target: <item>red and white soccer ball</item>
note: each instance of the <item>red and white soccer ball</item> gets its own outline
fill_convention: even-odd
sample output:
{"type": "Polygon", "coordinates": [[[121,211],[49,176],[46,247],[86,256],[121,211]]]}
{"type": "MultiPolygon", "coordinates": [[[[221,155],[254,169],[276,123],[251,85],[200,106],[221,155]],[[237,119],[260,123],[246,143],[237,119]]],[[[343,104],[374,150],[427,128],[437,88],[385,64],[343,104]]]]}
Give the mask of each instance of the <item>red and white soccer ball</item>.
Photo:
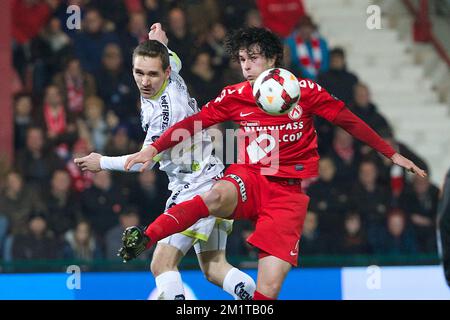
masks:
{"type": "Polygon", "coordinates": [[[253,86],[253,94],[257,105],[265,112],[272,115],[282,115],[288,113],[298,102],[300,98],[300,87],[297,79],[290,71],[280,68],[273,68],[265,71],[258,76],[253,86]]]}

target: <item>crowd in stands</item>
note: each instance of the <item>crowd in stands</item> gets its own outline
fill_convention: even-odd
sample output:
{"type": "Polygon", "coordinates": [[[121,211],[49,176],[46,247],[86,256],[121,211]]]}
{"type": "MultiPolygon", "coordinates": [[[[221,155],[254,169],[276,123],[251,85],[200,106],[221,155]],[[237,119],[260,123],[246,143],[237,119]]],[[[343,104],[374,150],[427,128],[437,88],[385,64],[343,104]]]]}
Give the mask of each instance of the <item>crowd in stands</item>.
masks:
{"type": "MultiPolygon", "coordinates": [[[[243,81],[239,64],[228,57],[223,46],[225,36],[232,29],[246,25],[272,28],[284,42],[286,48],[285,65],[299,76],[314,80],[348,105],[351,110],[365,121],[400,152],[420,166],[428,170],[427,164],[407,146],[396,140],[392,125],[377,109],[367,84],[357,76],[357,70],[347,71],[345,52],[342,48],[328,48],[327,41],[300,1],[258,0],[185,0],[14,0],[12,9],[13,35],[12,46],[16,88],[14,98],[14,160],[11,168],[0,177],[0,261],[14,261],[24,259],[115,259],[122,232],[128,226],[139,224],[146,225],[162,212],[169,193],[165,175],[156,170],[143,173],[100,172],[96,174],[80,171],[72,159],[94,152],[112,156],[134,153],[139,149],[145,135],[140,125],[139,94],[131,72],[131,58],[134,47],[147,37],[150,24],[161,22],[168,35],[170,48],[177,53],[183,63],[182,75],[200,106],[217,96],[224,85],[243,81]],[[66,8],[74,4],[81,8],[81,29],[72,29],[67,21],[70,15],[66,8]]],[[[316,126],[319,137],[320,178],[304,181],[304,188],[311,200],[300,244],[301,255],[411,254],[435,253],[435,220],[438,190],[429,180],[411,176],[366,146],[359,143],[343,130],[317,117],[316,126]]],[[[253,228],[250,222],[236,222],[229,240],[226,254],[257,258],[257,252],[244,241],[253,228]]]]}

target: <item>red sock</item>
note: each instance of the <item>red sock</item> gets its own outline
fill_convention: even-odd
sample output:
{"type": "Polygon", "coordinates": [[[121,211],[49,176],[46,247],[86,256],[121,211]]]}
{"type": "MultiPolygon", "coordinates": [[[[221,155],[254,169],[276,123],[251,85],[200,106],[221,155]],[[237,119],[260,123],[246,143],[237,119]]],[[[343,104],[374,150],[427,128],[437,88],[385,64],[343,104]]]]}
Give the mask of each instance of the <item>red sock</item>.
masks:
{"type": "Polygon", "coordinates": [[[209,211],[201,196],[196,196],[192,199],[181,203],[172,207],[158,217],[149,225],[145,231],[145,234],[150,238],[150,242],[147,244],[147,248],[149,248],[158,241],[167,237],[168,236],[184,231],[200,219],[209,216],[209,211]]]}
{"type": "Polygon", "coordinates": [[[277,300],[275,299],[271,298],[264,295],[257,291],[254,292],[253,300],[277,300]]]}

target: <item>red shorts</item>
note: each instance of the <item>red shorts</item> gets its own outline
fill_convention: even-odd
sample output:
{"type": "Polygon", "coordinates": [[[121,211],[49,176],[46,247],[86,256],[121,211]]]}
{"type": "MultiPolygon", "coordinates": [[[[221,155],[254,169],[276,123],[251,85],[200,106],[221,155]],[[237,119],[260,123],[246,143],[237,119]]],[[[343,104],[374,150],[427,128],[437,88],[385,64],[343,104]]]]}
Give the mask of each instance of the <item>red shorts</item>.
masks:
{"type": "Polygon", "coordinates": [[[233,215],[233,219],[248,219],[255,222],[255,230],[247,240],[252,245],[295,266],[298,264],[298,256],[299,242],[310,198],[301,191],[301,179],[292,179],[264,176],[244,165],[233,164],[226,170],[222,180],[230,181],[236,186],[238,193],[238,203],[233,215]]]}

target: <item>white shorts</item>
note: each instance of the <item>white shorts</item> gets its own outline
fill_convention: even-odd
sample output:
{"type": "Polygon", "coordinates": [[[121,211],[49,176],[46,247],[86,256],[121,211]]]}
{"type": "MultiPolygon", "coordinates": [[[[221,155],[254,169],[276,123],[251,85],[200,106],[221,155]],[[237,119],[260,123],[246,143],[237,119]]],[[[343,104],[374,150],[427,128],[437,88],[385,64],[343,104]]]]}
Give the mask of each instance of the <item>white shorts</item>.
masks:
{"type": "MultiPolygon", "coordinates": [[[[171,245],[179,250],[185,255],[193,245],[197,254],[201,252],[220,250],[225,250],[227,238],[232,229],[232,220],[221,219],[213,216],[201,219],[189,228],[180,233],[172,235],[161,240],[159,242],[171,245]]],[[[211,179],[202,183],[181,185],[174,189],[166,204],[166,210],[176,204],[186,201],[211,189],[215,181],[211,179]]]]}

